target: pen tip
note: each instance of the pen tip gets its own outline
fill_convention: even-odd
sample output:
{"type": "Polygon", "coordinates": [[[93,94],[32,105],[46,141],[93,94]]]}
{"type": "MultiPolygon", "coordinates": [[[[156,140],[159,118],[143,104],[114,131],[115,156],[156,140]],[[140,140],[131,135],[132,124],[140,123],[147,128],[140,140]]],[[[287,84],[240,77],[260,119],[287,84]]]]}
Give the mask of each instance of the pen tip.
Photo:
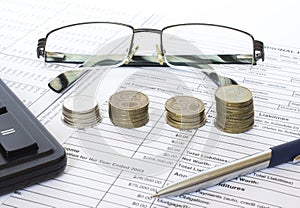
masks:
{"type": "Polygon", "coordinates": [[[153,197],[151,198],[155,198],[158,197],[158,193],[157,192],[151,196],[153,197]]]}

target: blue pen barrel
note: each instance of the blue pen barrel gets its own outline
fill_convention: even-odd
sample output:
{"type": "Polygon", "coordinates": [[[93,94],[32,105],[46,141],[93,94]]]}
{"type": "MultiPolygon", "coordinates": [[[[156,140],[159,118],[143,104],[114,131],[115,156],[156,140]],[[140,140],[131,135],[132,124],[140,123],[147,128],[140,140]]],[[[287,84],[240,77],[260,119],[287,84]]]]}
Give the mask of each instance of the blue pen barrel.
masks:
{"type": "Polygon", "coordinates": [[[269,167],[271,167],[284,163],[291,161],[293,161],[296,156],[300,155],[300,139],[299,139],[286,143],[270,148],[272,151],[272,156],[270,162],[269,167]]]}

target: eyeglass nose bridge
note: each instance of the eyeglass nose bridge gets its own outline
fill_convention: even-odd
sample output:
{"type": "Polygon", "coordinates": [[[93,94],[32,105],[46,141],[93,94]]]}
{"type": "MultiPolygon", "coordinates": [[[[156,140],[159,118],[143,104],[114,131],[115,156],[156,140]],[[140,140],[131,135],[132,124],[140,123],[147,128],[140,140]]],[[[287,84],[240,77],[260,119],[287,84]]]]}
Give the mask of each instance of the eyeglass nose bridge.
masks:
{"type": "MultiPolygon", "coordinates": [[[[132,39],[131,44],[128,55],[125,61],[125,64],[127,64],[132,60],[133,56],[137,53],[138,49],[142,48],[143,51],[143,45],[145,46],[147,43],[147,41],[145,41],[145,37],[141,36],[142,38],[140,42],[140,40],[137,36],[137,34],[144,33],[153,34],[157,34],[158,40],[156,44],[155,45],[155,50],[157,57],[158,63],[161,65],[165,64],[164,63],[164,56],[162,52],[161,34],[161,30],[150,28],[139,28],[133,30],[133,35],[132,39]]],[[[151,43],[155,41],[155,38],[152,38],[148,40],[150,41],[151,43]]],[[[153,46],[153,44],[150,45],[153,46]]]]}
{"type": "Polygon", "coordinates": [[[152,28],[137,28],[139,29],[135,29],[134,28],[133,33],[148,32],[151,33],[156,33],[160,35],[161,34],[161,30],[152,28]]]}

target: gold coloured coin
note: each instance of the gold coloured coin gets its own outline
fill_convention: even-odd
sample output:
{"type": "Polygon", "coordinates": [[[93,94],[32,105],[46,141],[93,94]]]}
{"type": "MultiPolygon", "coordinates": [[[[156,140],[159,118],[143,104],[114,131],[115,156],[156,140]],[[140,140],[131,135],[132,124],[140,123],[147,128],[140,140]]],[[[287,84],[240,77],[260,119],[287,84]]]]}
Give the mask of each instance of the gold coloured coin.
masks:
{"type": "Polygon", "coordinates": [[[230,105],[247,106],[252,100],[252,92],[248,89],[245,87],[238,85],[228,85],[220,87],[216,90],[215,95],[216,101],[219,103],[224,103],[230,105]]]}
{"type": "Polygon", "coordinates": [[[188,96],[176,96],[171,98],[166,101],[165,106],[166,110],[171,113],[182,117],[183,116],[194,116],[201,113],[205,110],[203,102],[199,99],[194,97],[188,96]]]}
{"type": "Polygon", "coordinates": [[[205,118],[200,122],[191,123],[185,122],[186,123],[180,122],[174,121],[174,120],[168,117],[166,117],[166,120],[169,125],[175,128],[180,129],[187,130],[192,129],[199,128],[205,124],[206,120],[205,118]]]}
{"type": "Polygon", "coordinates": [[[144,94],[140,92],[131,90],[125,90],[114,93],[110,98],[109,101],[109,117],[112,123],[116,126],[123,128],[137,128],[143,126],[147,124],[149,120],[149,116],[148,111],[149,101],[148,97],[144,94]]]}
{"type": "Polygon", "coordinates": [[[114,108],[114,110],[125,111],[131,111],[135,112],[141,109],[147,108],[149,103],[149,101],[148,97],[144,94],[140,92],[131,90],[124,90],[115,93],[110,97],[109,102],[111,108],[114,108]]]}
{"type": "Polygon", "coordinates": [[[149,120],[149,116],[147,116],[142,120],[134,122],[130,121],[126,121],[114,120],[115,119],[111,118],[112,123],[116,126],[123,128],[136,128],[141,127],[147,124],[149,120]]]}
{"type": "Polygon", "coordinates": [[[240,128],[242,127],[232,127],[228,128],[228,127],[219,126],[219,125],[216,121],[216,119],[214,123],[216,127],[217,128],[221,131],[223,131],[229,133],[235,134],[242,133],[251,129],[252,127],[253,129],[254,122],[250,124],[246,127],[240,128]]]}
{"type": "Polygon", "coordinates": [[[178,129],[193,129],[198,128],[204,125],[206,120],[205,112],[205,108],[203,102],[199,99],[194,97],[188,96],[176,96],[167,100],[165,104],[166,114],[166,122],[171,126],[178,129]]]}
{"type": "Polygon", "coordinates": [[[217,114],[214,123],[217,128],[222,131],[230,133],[241,133],[246,131],[252,128],[254,124],[254,105],[251,91],[245,87],[238,85],[229,85],[227,86],[222,86],[217,89],[215,94],[216,106],[216,110],[217,114]]]}

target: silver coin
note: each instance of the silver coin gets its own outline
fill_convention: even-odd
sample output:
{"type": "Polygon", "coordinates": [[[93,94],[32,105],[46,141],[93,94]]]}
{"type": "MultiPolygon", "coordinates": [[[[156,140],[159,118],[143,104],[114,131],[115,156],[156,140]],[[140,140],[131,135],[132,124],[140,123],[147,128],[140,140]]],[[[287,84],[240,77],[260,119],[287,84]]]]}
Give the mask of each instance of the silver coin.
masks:
{"type": "Polygon", "coordinates": [[[82,114],[84,113],[79,114],[75,113],[71,113],[63,110],[62,113],[62,114],[64,117],[73,118],[84,119],[88,119],[92,117],[99,116],[100,116],[100,112],[98,108],[97,108],[93,111],[88,113],[82,114]]]}
{"type": "Polygon", "coordinates": [[[93,98],[89,96],[82,95],[79,95],[75,96],[69,97],[64,100],[63,105],[64,110],[68,112],[81,114],[85,114],[94,110],[98,105],[94,98],[93,98]]]}
{"type": "Polygon", "coordinates": [[[95,99],[89,96],[81,95],[69,97],[68,98],[64,100],[62,110],[62,119],[65,124],[71,127],[76,128],[81,128],[79,129],[88,128],[94,126],[100,122],[101,122],[101,117],[97,101],[96,103],[95,99]]]}
{"type": "Polygon", "coordinates": [[[68,121],[74,123],[79,123],[77,124],[82,123],[94,123],[92,122],[97,121],[102,118],[99,116],[94,116],[84,119],[80,118],[64,117],[63,118],[68,121]]]}

